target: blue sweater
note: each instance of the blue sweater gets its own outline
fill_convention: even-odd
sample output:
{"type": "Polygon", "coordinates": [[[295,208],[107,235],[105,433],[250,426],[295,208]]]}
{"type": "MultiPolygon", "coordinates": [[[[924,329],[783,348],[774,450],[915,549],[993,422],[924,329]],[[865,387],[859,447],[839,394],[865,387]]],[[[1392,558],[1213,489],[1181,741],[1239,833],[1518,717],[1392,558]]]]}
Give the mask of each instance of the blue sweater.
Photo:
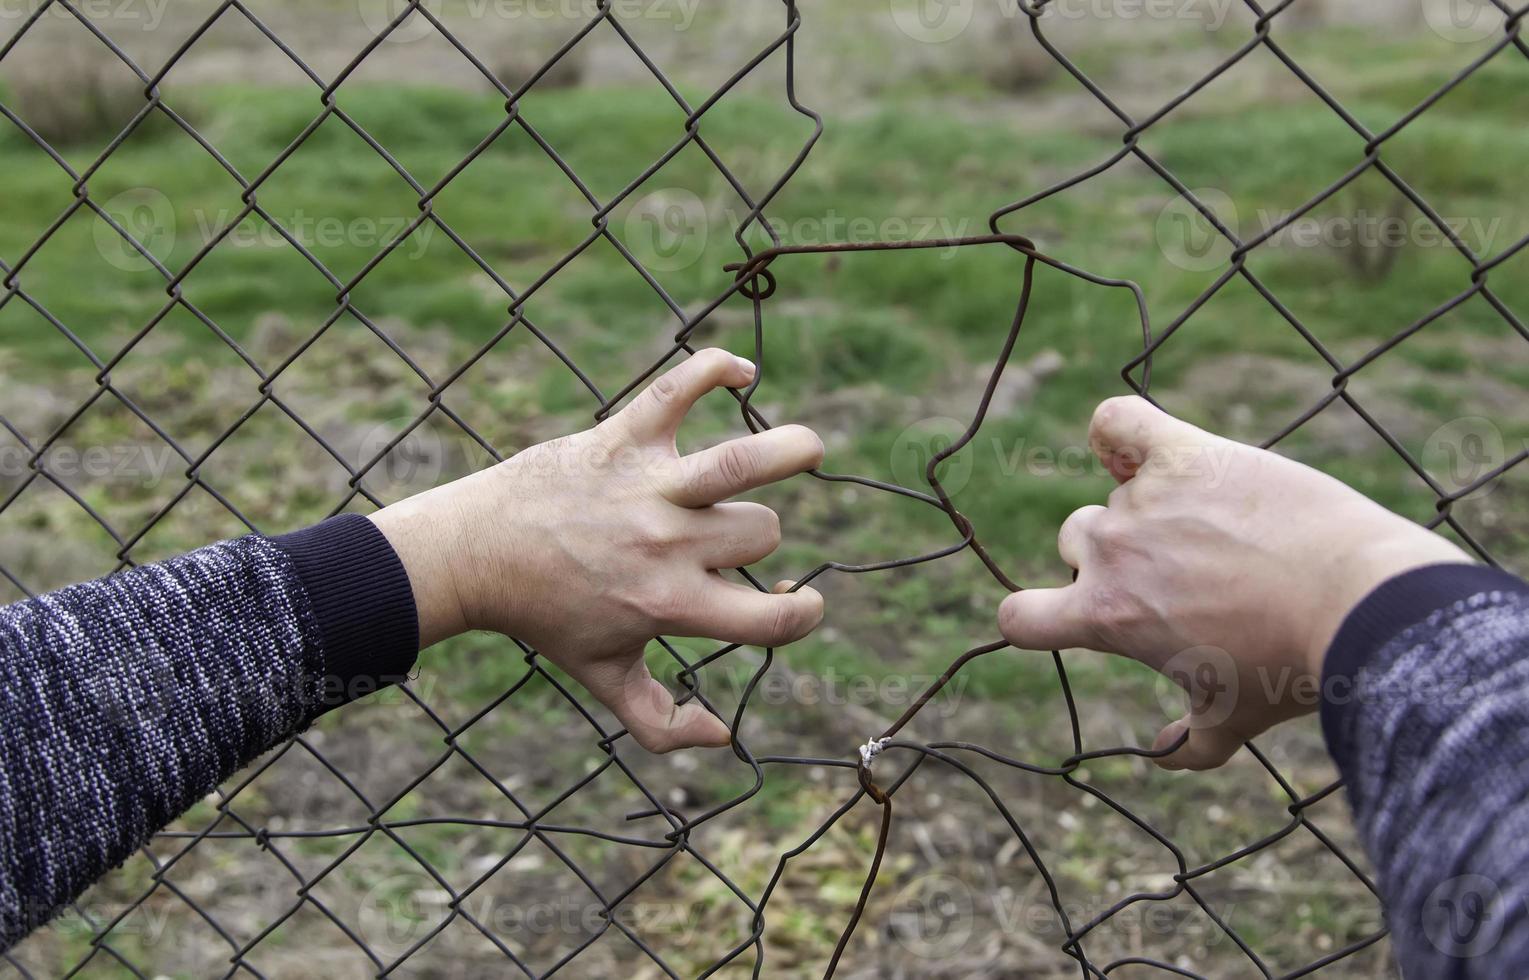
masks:
{"type": "MultiPolygon", "coordinates": [[[[251,536],[0,608],[0,951],[9,948],[251,759],[301,730],[324,711],[396,681],[410,670],[417,654],[418,626],[408,577],[395,553],[368,519],[349,514],[283,538],[251,536]]],[[[1350,613],[1327,654],[1322,719],[1330,750],[1344,774],[1361,837],[1377,868],[1403,971],[1418,979],[1529,976],[1529,585],[1503,572],[1470,565],[1441,565],[1411,572],[1386,582],[1350,613]]]]}

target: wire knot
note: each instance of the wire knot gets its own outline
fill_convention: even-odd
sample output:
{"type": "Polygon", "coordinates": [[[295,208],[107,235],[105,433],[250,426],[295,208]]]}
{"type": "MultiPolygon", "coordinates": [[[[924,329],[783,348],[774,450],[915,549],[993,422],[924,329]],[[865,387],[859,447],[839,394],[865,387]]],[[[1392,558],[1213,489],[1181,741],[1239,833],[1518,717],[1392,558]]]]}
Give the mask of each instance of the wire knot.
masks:
{"type": "Polygon", "coordinates": [[[876,738],[871,739],[859,747],[859,752],[862,766],[869,768],[877,757],[883,752],[886,746],[891,740],[889,735],[888,737],[876,738]]]}
{"type": "Polygon", "coordinates": [[[760,301],[767,299],[775,293],[777,286],[775,278],[766,265],[762,265],[755,269],[751,263],[731,263],[724,265],[724,271],[735,273],[735,281],[738,285],[738,292],[751,301],[760,301]]]}

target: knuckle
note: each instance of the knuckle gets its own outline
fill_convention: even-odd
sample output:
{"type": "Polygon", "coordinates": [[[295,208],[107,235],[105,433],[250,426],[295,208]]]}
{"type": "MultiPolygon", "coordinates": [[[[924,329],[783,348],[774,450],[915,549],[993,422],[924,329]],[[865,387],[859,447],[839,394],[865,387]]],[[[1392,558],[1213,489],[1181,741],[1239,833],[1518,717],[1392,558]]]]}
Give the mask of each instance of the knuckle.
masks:
{"type": "Polygon", "coordinates": [[[1115,396],[1102,401],[1094,410],[1090,423],[1090,431],[1098,433],[1110,428],[1118,421],[1129,400],[1128,396],[1115,396]]]}
{"type": "Polygon", "coordinates": [[[666,730],[651,728],[647,726],[641,726],[631,733],[643,749],[655,754],[666,754],[679,747],[678,742],[674,735],[666,730]]]}
{"type": "Polygon", "coordinates": [[[664,557],[678,545],[684,543],[689,537],[687,530],[680,522],[663,519],[657,519],[646,524],[640,533],[638,545],[641,551],[650,558],[664,557]]]}
{"type": "Polygon", "coordinates": [[[788,641],[796,636],[801,618],[797,604],[789,601],[781,601],[772,604],[769,619],[768,634],[773,642],[779,643],[788,641]]]}
{"type": "Polygon", "coordinates": [[[732,355],[719,348],[706,348],[692,355],[690,361],[700,373],[709,378],[714,377],[728,367],[732,359],[732,355]]]}
{"type": "Polygon", "coordinates": [[[681,621],[693,604],[693,596],[690,591],[670,584],[665,584],[649,588],[641,602],[643,613],[653,622],[666,627],[681,621]]]}
{"type": "Polygon", "coordinates": [[[655,379],[648,388],[650,400],[660,406],[672,403],[677,397],[680,385],[671,375],[665,374],[655,379]]]}
{"type": "Polygon", "coordinates": [[[715,467],[695,465],[687,460],[680,482],[683,492],[689,497],[699,500],[708,500],[715,496],[715,491],[721,478],[715,467]]]}
{"type": "Polygon", "coordinates": [[[1079,509],[1070,514],[1058,530],[1058,547],[1064,549],[1070,544],[1080,544],[1090,533],[1104,509],[1096,505],[1090,505],[1079,509]]]}
{"type": "Polygon", "coordinates": [[[730,486],[746,485],[753,482],[760,469],[758,451],[749,442],[738,442],[725,447],[717,462],[717,468],[725,482],[730,486]]]}
{"type": "Polygon", "coordinates": [[[1174,495],[1166,480],[1157,474],[1139,474],[1120,489],[1130,488],[1130,492],[1125,498],[1137,506],[1153,506],[1161,504],[1174,495]]]}
{"type": "Polygon", "coordinates": [[[1130,540],[1130,527],[1126,522],[1105,514],[1095,521],[1091,529],[1091,539],[1097,551],[1104,554],[1116,554],[1124,550],[1130,540]]]}
{"type": "Polygon", "coordinates": [[[1133,595],[1115,585],[1095,585],[1085,594],[1085,618],[1100,639],[1112,647],[1120,645],[1143,620],[1140,603],[1133,595]]]}

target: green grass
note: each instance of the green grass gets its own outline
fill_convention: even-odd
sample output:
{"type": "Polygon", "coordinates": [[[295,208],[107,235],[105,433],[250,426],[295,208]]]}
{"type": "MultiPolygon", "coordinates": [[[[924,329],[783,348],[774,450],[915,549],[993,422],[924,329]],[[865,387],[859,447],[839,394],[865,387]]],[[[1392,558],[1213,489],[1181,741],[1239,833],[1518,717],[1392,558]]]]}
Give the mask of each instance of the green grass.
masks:
{"type": "MultiPolygon", "coordinates": [[[[779,420],[801,419],[832,430],[829,468],[888,479],[905,429],[929,415],[967,419],[975,404],[979,369],[997,354],[1017,295],[1018,256],[1000,246],[950,252],[781,258],[774,268],[781,290],[765,307],[765,382],[759,397],[779,420]]],[[[789,237],[984,233],[990,211],[1042,185],[1037,173],[1070,173],[1107,157],[1115,143],[1065,129],[1029,135],[889,105],[834,124],[769,213],[789,237]]],[[[1016,362],[1053,350],[1061,363],[1026,403],[997,414],[953,466],[970,465],[970,478],[955,498],[1015,574],[1058,579],[1050,548],[1055,526],[1075,507],[1100,498],[1110,484],[1095,471],[1071,478],[1025,469],[1025,450],[1079,447],[1089,410],[1101,397],[1124,390],[1116,372],[1141,345],[1129,295],[1042,269],[1016,362]]],[[[290,322],[290,337],[262,363],[268,370],[335,315],[337,287],[254,214],[242,217],[235,235],[197,257],[242,208],[238,183],[187,135],[159,119],[131,137],[89,180],[90,195],[135,230],[151,231],[140,205],[166,200],[173,231],[144,237],[164,267],[178,271],[195,261],[181,288],[198,310],[242,344],[272,312],[290,322]]],[[[1232,200],[1243,235],[1302,202],[1361,158],[1363,142],[1314,99],[1248,114],[1210,107],[1170,116],[1149,132],[1146,147],[1189,186],[1218,188],[1232,200]]],[[[1240,278],[1227,286],[1164,347],[1155,364],[1157,390],[1181,395],[1174,407],[1205,423],[1225,422],[1226,400],[1246,401],[1267,432],[1321,395],[1328,370],[1303,338],[1240,278]],[[1223,376],[1209,393],[1195,368],[1249,355],[1305,372],[1311,391],[1260,390],[1223,376]]],[[[591,233],[593,205],[525,133],[512,126],[433,199],[436,214],[516,291],[523,291],[591,233]]],[[[418,216],[417,192],[339,118],[328,119],[260,183],[254,198],[343,283],[365,268],[388,238],[418,216]]],[[[1365,280],[1340,250],[1279,247],[1256,251],[1249,268],[1340,360],[1355,357],[1468,285],[1468,265],[1446,248],[1402,247],[1387,275],[1365,280]]],[[[1387,159],[1414,186],[1455,206],[1446,215],[1500,219],[1496,248],[1521,235],[1526,217],[1510,165],[1527,150],[1511,69],[1491,69],[1398,135],[1387,159]]],[[[1126,162],[1088,191],[1055,197],[1003,222],[1073,264],[1144,285],[1159,332],[1215,275],[1175,268],[1154,244],[1154,220],[1172,194],[1152,173],[1126,162]]],[[[609,392],[638,370],[679,322],[609,243],[596,239],[526,302],[530,317],[609,392]]],[[[427,223],[355,286],[351,299],[370,319],[443,342],[455,356],[435,359],[435,377],[502,327],[510,300],[443,231],[427,223]]],[[[28,293],[105,361],[166,303],[164,278],[125,256],[101,221],[81,208],[27,261],[19,278],[28,293]]],[[[675,140],[683,120],[669,100],[638,90],[552,92],[527,98],[522,113],[602,203],[615,197],[675,140]]],[[[429,188],[504,118],[500,101],[445,91],[364,88],[343,92],[339,105],[429,188]]],[[[904,500],[869,507],[819,485],[781,493],[795,526],[778,570],[799,572],[828,553],[871,562],[939,547],[953,534],[943,513],[904,500]]],[[[1486,304],[1474,300],[1387,358],[1410,365],[1386,397],[1438,421],[1477,411],[1468,392],[1484,375],[1522,386],[1523,374],[1469,352],[1460,338],[1503,339],[1509,329],[1486,304]]],[[[687,147],[610,214],[611,230],[647,258],[629,203],[655,191],[696,194],[708,207],[705,243],[692,265],[655,272],[674,302],[693,310],[726,287],[734,224],[748,210],[697,148],[687,147]]],[[[941,577],[897,576],[857,628],[902,631],[898,655],[913,664],[937,664],[980,636],[964,598],[997,595],[976,563],[959,559],[941,577]]],[[[248,180],[281,155],[321,108],[310,92],[208,88],[185,112],[248,180]]],[[[756,193],[770,184],[811,130],[790,108],[739,95],[706,117],[702,133],[756,193]]],[[[70,179],[16,131],[0,134],[0,165],[7,173],[0,255],[13,265],[71,203],[70,179]]],[[[470,373],[458,396],[496,415],[588,419],[590,393],[521,330],[501,343],[530,357],[532,376],[512,390],[470,373]]],[[[1378,437],[1366,452],[1339,451],[1298,433],[1291,445],[1391,505],[1427,513],[1421,480],[1399,468],[1378,437]]],[[[0,354],[17,373],[89,370],[82,354],[22,302],[0,309],[0,354]]],[[[156,333],[176,338],[153,355],[188,393],[226,353],[210,329],[177,311],[156,333]]],[[[1311,212],[1318,219],[1386,209],[1395,194],[1372,172],[1311,212]]],[[[752,344],[749,305],[735,297],[698,336],[746,351],[752,344]]],[[[810,639],[793,656],[800,666],[867,661],[854,635],[839,643],[810,639]]],[[[1362,115],[1399,114],[1415,95],[1361,82],[1362,115]]],[[[360,416],[417,412],[418,398],[380,383],[360,416]]],[[[1508,306],[1529,309],[1529,283],[1508,268],[1493,287],[1508,306]]],[[[348,315],[330,329],[360,351],[381,347],[348,315]]],[[[326,493],[299,494],[277,517],[323,510],[326,493]]],[[[697,442],[726,431],[721,405],[695,427],[697,442]]],[[[983,691],[1010,697],[1031,681],[986,681],[983,691]]],[[[1529,434],[1521,418],[1495,418],[1510,442],[1529,434]]],[[[88,161],[104,136],[67,148],[71,161],[88,161]]],[[[1422,93],[1439,79],[1409,80],[1422,93]]]]}
{"type": "MultiPolygon", "coordinates": [[[[829,470],[919,484],[927,419],[965,425],[1018,299],[1019,256],[992,245],[958,251],[779,259],[779,292],[763,306],[764,378],[756,402],[774,422],[806,421],[826,436],[829,470]]],[[[990,212],[1114,154],[1118,136],[1062,117],[1046,128],[966,72],[910,75],[858,111],[839,115],[769,213],[788,241],[985,233],[990,212]]],[[[1092,406],[1126,389],[1117,372],[1142,345],[1131,297],[1043,268],[1010,373],[1051,362],[1025,395],[1005,394],[974,443],[944,465],[955,497],[1001,565],[1024,584],[1064,583],[1053,535],[1068,512],[1103,498],[1112,484],[1080,455],[1092,406]]],[[[271,372],[334,317],[339,287],[243,208],[238,182],[186,134],[156,116],[88,177],[89,197],[141,232],[163,266],[181,273],[183,295],[271,372]],[[238,234],[199,254],[236,217],[238,234]]],[[[591,234],[594,204],[612,201],[683,133],[683,118],[666,96],[632,88],[552,91],[525,99],[522,114],[584,182],[581,191],[524,131],[511,127],[434,197],[433,210],[509,286],[522,293],[591,234]]],[[[1189,187],[1226,194],[1243,237],[1304,202],[1363,158],[1363,141],[1313,97],[1256,106],[1214,86],[1147,132],[1143,145],[1189,187]]],[[[874,576],[826,573],[827,628],[776,654],[780,669],[845,678],[933,678],[967,647],[990,640],[1000,588],[969,554],[874,576]]],[[[1247,281],[1234,279],[1176,332],[1154,360],[1154,391],[1173,411],[1242,439],[1265,439],[1331,389],[1331,367],[1247,281]]],[[[1529,434],[1521,403],[1529,378],[1521,340],[1479,297],[1421,331],[1351,380],[1351,391],[1416,455],[1437,427],[1460,416],[1487,416],[1512,452],[1529,434]]],[[[1525,157],[1526,69],[1506,60],[1489,66],[1385,144],[1383,159],[1450,219],[1496,221],[1486,256],[1519,238],[1529,220],[1512,163],[1525,157]]],[[[1256,250],[1248,268],[1339,362],[1350,362],[1469,286],[1469,264],[1447,248],[1402,246],[1384,273],[1367,273],[1349,249],[1276,246],[1256,250]]],[[[419,216],[419,193],[338,118],[330,118],[258,185],[254,199],[342,283],[367,267],[389,235],[419,216]]],[[[1157,218],[1173,194],[1157,176],[1128,160],[1087,184],[1001,222],[1079,267],[1142,284],[1158,335],[1220,272],[1179,269],[1159,248],[1157,218]]],[[[511,300],[446,233],[428,223],[353,287],[352,302],[439,382],[505,325],[511,300]]],[[[610,230],[648,264],[674,303],[692,312],[725,289],[744,203],[697,148],[689,146],[609,213],[610,230]],[[655,195],[706,203],[705,238],[684,267],[665,266],[631,205],[655,195]]],[[[610,243],[596,239],[525,303],[530,318],[609,394],[648,366],[679,321],[610,243]]],[[[126,255],[99,218],[79,208],[25,264],[18,277],[27,294],[106,362],[166,305],[164,277],[126,255]]],[[[176,309],[113,368],[112,384],[197,455],[257,399],[256,380],[204,323],[176,309]]],[[[763,581],[800,575],[827,558],[866,563],[929,552],[957,539],[943,512],[862,489],[798,479],[758,495],[783,514],[787,543],[757,571],[763,581]]],[[[338,444],[377,423],[395,425],[422,410],[428,388],[358,320],[342,316],[277,383],[276,391],[338,444]]],[[[266,530],[322,518],[345,493],[345,475],[270,405],[203,464],[202,474],[266,530]]],[[[450,389],[447,401],[505,451],[590,423],[591,393],[522,327],[450,389]]],[[[500,100],[450,91],[344,87],[338,104],[429,189],[505,118],[500,100]]],[[[1051,657],[1007,650],[969,665],[955,691],[983,742],[1044,762],[1071,750],[1051,657]]],[[[95,365],[23,301],[0,307],[0,413],[44,438],[94,389],[95,365]]],[[[1297,53],[1368,126],[1382,130],[1453,72],[1414,42],[1364,47],[1337,30],[1297,53]]],[[[263,173],[322,109],[312,90],[206,88],[178,107],[248,181],[263,173]]],[[[537,679],[463,736],[473,752],[555,760],[525,767],[528,799],[549,800],[589,738],[553,685],[537,679]],[[550,743],[574,726],[578,748],[550,743]]],[[[1226,805],[1223,827],[1201,819],[1226,784],[1165,783],[1135,759],[1099,759],[1078,777],[1151,809],[1206,861],[1268,832],[1255,808],[1226,805]]],[[[1430,516],[1433,497],[1384,442],[1338,404],[1280,446],[1413,517],[1430,516]]],[[[812,131],[804,117],[758,95],[729,97],[701,123],[703,135],[756,196],[770,186],[812,131]]],[[[0,258],[12,267],[75,202],[71,178],[12,128],[0,128],[0,258]]],[[[53,554],[108,556],[117,548],[67,497],[38,488],[0,514],[0,536],[20,542],[19,572],[39,589],[83,574],[53,554]]],[[[427,700],[456,726],[517,682],[526,666],[497,639],[469,635],[426,657],[427,700]]],[[[1107,714],[1147,742],[1161,721],[1145,667],[1080,653],[1067,666],[1086,724],[1107,714]]],[[[849,786],[830,773],[822,784],[773,779],[746,806],[754,825],[794,844],[849,786]]],[[[159,485],[82,480],[72,489],[118,528],[134,533],[184,487],[179,459],[159,485]]],[[[1313,896],[1299,916],[1241,914],[1243,935],[1309,949],[1312,931],[1353,938],[1363,932],[1342,897],[1313,896]]],[[[220,506],[196,490],[133,551],[144,561],[243,530],[220,506]]],[[[1521,483],[1455,510],[1500,560],[1525,567],[1521,483]]],[[[1064,881],[1093,894],[1115,881],[1120,838],[1092,822],[1061,837],[1064,881]]],[[[843,912],[861,882],[869,824],[844,831],[844,863],[796,873],[816,899],[843,912]]],[[[489,783],[458,773],[426,783],[394,804],[389,820],[426,815],[439,805],[503,807],[489,783]]],[[[847,749],[830,711],[758,705],[753,723],[837,755],[847,749]]],[[[1319,221],[1393,212],[1420,220],[1381,177],[1369,172],[1310,212],[1319,221]]],[[[78,445],[154,440],[145,425],[107,397],[71,423],[62,442],[78,445]]],[[[397,691],[369,700],[364,721],[420,727],[386,744],[402,753],[438,753],[438,734],[397,691]]],[[[806,902],[771,922],[789,945],[830,946],[841,918],[806,902]]],[[[752,306],[734,298],[701,328],[696,341],[751,350],[752,306]]],[[[753,785],[749,771],[726,758],[686,780],[701,801],[729,799],[753,785]]],[[[719,397],[703,403],[683,437],[687,448],[739,431],[735,405],[719,397]]],[[[470,872],[459,836],[427,827],[408,831],[411,843],[452,874],[470,872]]],[[[1523,257],[1492,272],[1493,293],[1513,310],[1529,310],[1523,257]]],[[[729,709],[749,671],[730,660],[710,670],[707,694],[729,709]]],[[[83,169],[112,135],[91,132],[61,150],[83,169]]],[[[597,788],[556,816],[573,825],[608,801],[597,788]]],[[[316,734],[338,739],[365,726],[349,713],[324,719],[316,734]]],[[[294,844],[291,852],[325,863],[341,844],[324,838],[294,844]]],[[[1034,90],[1038,101],[1076,89],[1060,74],[1034,90]]],[[[774,854],[751,855],[749,889],[773,868],[774,854]]],[[[708,886],[710,876],[679,870],[675,883],[689,893],[708,886]]],[[[1105,84],[1115,53],[1103,41],[1094,53],[1105,84]]],[[[654,674],[673,679],[669,655],[649,650],[654,674]]],[[[75,929],[65,942],[83,954],[89,933],[75,929]]],[[[215,813],[204,803],[186,821],[200,827],[215,813]]],[[[709,643],[681,642],[686,657],[709,653],[709,643]]],[[[255,785],[238,806],[268,805],[255,785]]],[[[1162,40],[1163,58],[1190,44],[1162,40]]]]}

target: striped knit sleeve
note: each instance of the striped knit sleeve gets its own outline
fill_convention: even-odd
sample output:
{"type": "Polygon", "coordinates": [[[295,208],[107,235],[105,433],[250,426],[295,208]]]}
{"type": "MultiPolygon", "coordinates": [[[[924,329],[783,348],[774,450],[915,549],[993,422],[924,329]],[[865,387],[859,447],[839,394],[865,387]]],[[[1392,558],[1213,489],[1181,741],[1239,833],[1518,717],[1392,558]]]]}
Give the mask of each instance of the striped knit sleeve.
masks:
{"type": "Polygon", "coordinates": [[[401,563],[379,531],[365,518],[350,514],[283,538],[247,537],[0,608],[0,952],[52,916],[104,873],[119,865],[152,835],[258,755],[307,726],[318,714],[407,674],[417,653],[418,634],[411,589],[401,563]]]}
{"type": "Polygon", "coordinates": [[[1328,652],[1324,673],[1322,719],[1329,747],[1343,774],[1362,839],[1378,871],[1398,962],[1405,977],[1435,979],[1529,977],[1529,585],[1505,573],[1477,566],[1441,565],[1408,572],[1383,584],[1349,615],[1328,652]]]}

